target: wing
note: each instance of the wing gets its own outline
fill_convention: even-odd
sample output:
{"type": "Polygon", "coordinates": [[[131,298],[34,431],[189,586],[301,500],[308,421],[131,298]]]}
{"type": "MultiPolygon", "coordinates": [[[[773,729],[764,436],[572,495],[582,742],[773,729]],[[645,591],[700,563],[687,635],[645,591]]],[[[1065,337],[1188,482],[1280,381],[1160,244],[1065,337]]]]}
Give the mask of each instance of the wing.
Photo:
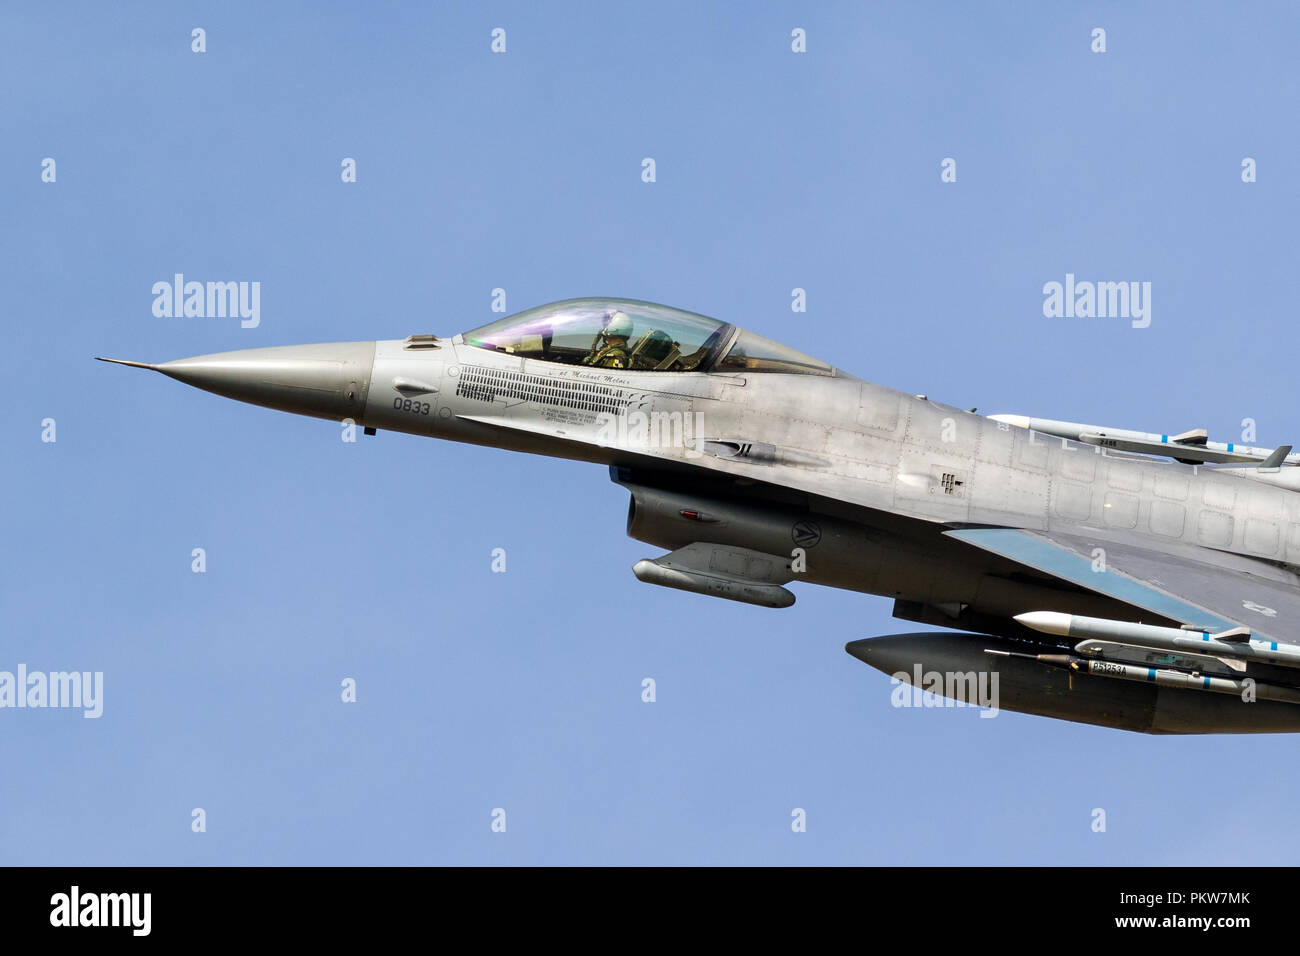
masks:
{"type": "Polygon", "coordinates": [[[1300,576],[1267,562],[1201,547],[1172,546],[1169,550],[1153,549],[1149,538],[1139,543],[1115,538],[1003,528],[966,528],[947,531],[947,535],[1045,574],[1107,596],[1172,621],[1218,632],[1242,625],[1259,637],[1290,644],[1300,643],[1300,576]]]}

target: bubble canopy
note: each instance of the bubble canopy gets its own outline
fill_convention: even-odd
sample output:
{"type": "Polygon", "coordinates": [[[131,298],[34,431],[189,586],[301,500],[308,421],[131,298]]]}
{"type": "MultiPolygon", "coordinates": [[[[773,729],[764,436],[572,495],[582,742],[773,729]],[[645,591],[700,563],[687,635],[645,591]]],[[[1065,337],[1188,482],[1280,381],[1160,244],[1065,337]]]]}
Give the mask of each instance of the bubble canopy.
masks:
{"type": "Polygon", "coordinates": [[[633,371],[664,371],[779,372],[801,374],[834,375],[832,367],[783,345],[709,317],[653,303],[622,299],[595,298],[568,300],[532,308],[463,334],[464,344],[537,360],[576,365],[602,365],[611,347],[617,351],[620,364],[612,366],[633,371]]]}

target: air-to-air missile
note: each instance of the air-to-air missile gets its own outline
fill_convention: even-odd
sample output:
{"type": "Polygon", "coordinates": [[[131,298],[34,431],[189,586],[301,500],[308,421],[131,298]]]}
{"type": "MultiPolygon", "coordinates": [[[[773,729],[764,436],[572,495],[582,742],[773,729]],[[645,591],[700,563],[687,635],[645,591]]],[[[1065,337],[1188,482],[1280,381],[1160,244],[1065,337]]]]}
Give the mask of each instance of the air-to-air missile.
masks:
{"type": "Polygon", "coordinates": [[[1036,611],[1015,615],[1016,621],[1039,632],[1070,638],[1090,638],[1171,650],[1215,655],[1290,667],[1300,667],[1300,647],[1252,639],[1249,629],[1240,628],[1214,633],[1197,629],[1175,628],[1087,617],[1047,611],[1036,611]]]}
{"type": "Polygon", "coordinates": [[[1162,668],[1129,664],[1111,660],[1085,659],[1067,654],[1026,654],[991,648],[984,651],[991,656],[1027,658],[1049,666],[1066,669],[1073,673],[1144,683],[1150,683],[1163,687],[1236,695],[1244,699],[1251,698],[1300,704],[1300,689],[1257,682],[1251,678],[1226,678],[1188,672],[1172,668],[1162,668]]]}
{"type": "Polygon", "coordinates": [[[1052,436],[1114,450],[1168,456],[1185,463],[1230,463],[1257,464],[1261,467],[1278,467],[1282,464],[1300,465],[1300,454],[1290,454],[1291,445],[1275,449],[1209,441],[1206,429],[1194,429],[1175,435],[1151,433],[1078,423],[1005,414],[989,415],[992,420],[1052,436]]]}

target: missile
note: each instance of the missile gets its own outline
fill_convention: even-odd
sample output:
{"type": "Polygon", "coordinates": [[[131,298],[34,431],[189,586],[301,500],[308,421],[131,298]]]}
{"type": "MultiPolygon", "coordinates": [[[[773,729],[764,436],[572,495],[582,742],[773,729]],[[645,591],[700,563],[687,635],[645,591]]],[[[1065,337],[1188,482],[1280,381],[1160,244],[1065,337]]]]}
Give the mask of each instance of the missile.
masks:
{"type": "Polygon", "coordinates": [[[1237,628],[1217,633],[1201,630],[1191,630],[1080,616],[1048,611],[1033,611],[1014,616],[1016,621],[1037,631],[1062,637],[1111,641],[1177,651],[1185,651],[1290,667],[1300,667],[1300,647],[1252,639],[1247,628],[1237,628]]]}
{"type": "Polygon", "coordinates": [[[1259,683],[1249,678],[1242,679],[1218,677],[1172,669],[1128,664],[1107,660],[1087,660],[1069,655],[1053,654],[1028,655],[987,648],[986,653],[997,656],[1030,658],[1044,664],[1068,669],[1073,673],[1144,683],[1152,683],[1158,686],[1233,695],[1241,697],[1300,704],[1300,689],[1278,685],[1259,683]]]}
{"type": "Polygon", "coordinates": [[[1096,640],[1085,640],[1075,646],[1075,651],[1086,659],[1101,658],[1141,666],[1173,667],[1177,669],[1228,677],[1232,677],[1245,671],[1247,667],[1246,661],[1235,658],[1221,658],[1208,655],[1096,640]]]}
{"type": "Polygon", "coordinates": [[[1005,414],[988,416],[992,420],[1056,437],[1116,450],[1168,456],[1190,462],[1235,463],[1258,463],[1263,467],[1300,464],[1300,454],[1290,454],[1290,445],[1275,449],[1208,441],[1205,429],[1196,429],[1177,435],[1159,434],[1078,423],[1005,414]]]}

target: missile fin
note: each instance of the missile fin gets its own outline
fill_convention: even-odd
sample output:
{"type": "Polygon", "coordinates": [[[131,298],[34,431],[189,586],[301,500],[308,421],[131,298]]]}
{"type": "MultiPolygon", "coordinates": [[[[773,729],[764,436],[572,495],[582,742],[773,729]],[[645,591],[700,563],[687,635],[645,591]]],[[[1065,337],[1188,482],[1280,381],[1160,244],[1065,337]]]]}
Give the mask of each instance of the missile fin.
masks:
{"type": "Polygon", "coordinates": [[[1271,453],[1258,466],[1261,470],[1268,469],[1276,469],[1280,467],[1283,462],[1290,453],[1292,449],[1292,445],[1280,445],[1271,453]]]}

